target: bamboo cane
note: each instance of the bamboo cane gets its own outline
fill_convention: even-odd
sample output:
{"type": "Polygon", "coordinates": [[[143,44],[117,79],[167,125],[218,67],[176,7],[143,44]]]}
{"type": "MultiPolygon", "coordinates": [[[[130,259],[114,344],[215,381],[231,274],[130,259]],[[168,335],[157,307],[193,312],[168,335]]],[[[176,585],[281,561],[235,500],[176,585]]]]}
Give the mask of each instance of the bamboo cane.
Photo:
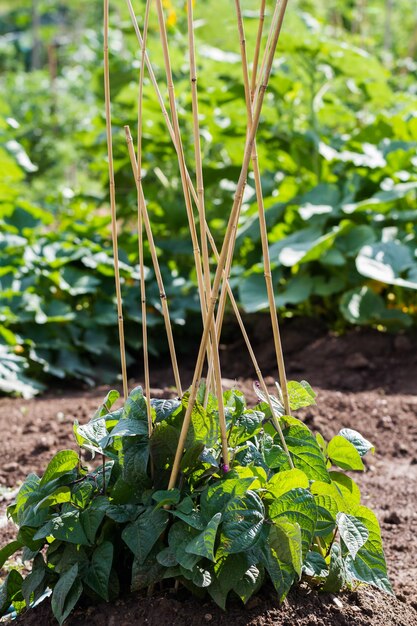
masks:
{"type": "Polygon", "coordinates": [[[142,210],[142,215],[149,244],[154,269],[160,295],[162,311],[166,330],[177,393],[180,398],[183,395],[177,361],[166,295],[157,255],[148,213],[141,183],[139,179],[136,158],[129,126],[125,126],[126,138],[131,165],[137,188],[138,193],[140,196],[140,206],[142,210]]]}
{"type": "Polygon", "coordinates": [[[169,489],[175,486],[184,445],[190,422],[191,414],[196,398],[199,380],[201,375],[209,332],[209,327],[212,323],[217,297],[229,247],[231,242],[233,227],[239,216],[239,206],[240,197],[243,193],[254,141],[259,123],[260,115],[276,48],[288,0],[284,0],[278,21],[273,26],[274,31],[271,40],[271,46],[266,55],[265,70],[255,94],[255,104],[252,127],[245,147],[241,171],[238,182],[235,196],[220,256],[213,283],[206,323],[204,327],[191,388],[188,407],[184,419],[168,487],[169,489]]]}
{"type": "MultiPolygon", "coordinates": [[[[143,228],[143,209],[142,202],[143,194],[137,191],[137,218],[140,278],[141,301],[142,323],[142,334],[144,369],[145,392],[147,412],[148,428],[149,438],[153,430],[152,415],[151,410],[149,360],[148,349],[147,316],[146,288],[144,272],[143,228]]],[[[143,107],[143,86],[145,59],[144,58],[146,47],[151,0],[146,0],[143,34],[143,40],[141,52],[141,59],[139,83],[138,104],[138,127],[137,150],[137,176],[138,182],[141,188],[142,154],[142,135],[143,121],[142,117],[143,107]]]]}
{"type": "MultiPolygon", "coordinates": [[[[290,415],[290,408],[285,367],[277,313],[276,308],[272,278],[265,212],[263,197],[261,177],[259,168],[256,139],[253,144],[252,157],[256,193],[258,209],[264,266],[264,270],[271,320],[278,369],[281,389],[283,397],[284,407],[286,414],[290,415]]],[[[244,28],[240,4],[240,0],[235,0],[243,70],[245,91],[245,96],[249,128],[252,124],[252,107],[247,60],[244,28]]]]}
{"type": "Polygon", "coordinates": [[[103,47],[104,65],[104,84],[105,106],[106,130],[108,157],[109,185],[111,220],[111,226],[115,280],[119,337],[122,379],[124,399],[126,400],[128,396],[128,389],[124,331],[123,312],[121,290],[118,250],[117,229],[116,206],[112,140],[111,117],[111,108],[109,58],[108,38],[109,36],[109,0],[104,0],[104,43],[103,47]]]}
{"type": "MultiPolygon", "coordinates": [[[[214,320],[207,321],[207,313],[206,296],[209,297],[210,291],[205,294],[200,252],[190,193],[187,181],[185,159],[181,139],[171,66],[165,20],[162,4],[162,0],[156,0],[160,33],[162,44],[167,82],[171,114],[174,132],[178,148],[177,152],[180,170],[181,179],[189,225],[193,245],[194,257],[204,328],[208,323],[208,334],[205,348],[207,352],[208,362],[213,361],[218,405],[219,420],[221,435],[223,463],[228,466],[228,453],[226,420],[225,416],[221,382],[220,361],[218,351],[218,344],[214,320]]],[[[195,116],[195,107],[193,113],[198,132],[198,120],[195,116]]],[[[205,219],[202,226],[204,232],[205,219]]],[[[193,73],[195,67],[190,71],[193,73]]]]}
{"type": "Polygon", "coordinates": [[[259,23],[255,48],[254,58],[252,71],[251,90],[251,98],[254,95],[257,77],[258,66],[260,50],[263,32],[264,23],[265,19],[265,10],[266,0],[261,0],[261,3],[259,17],[259,23]]]}

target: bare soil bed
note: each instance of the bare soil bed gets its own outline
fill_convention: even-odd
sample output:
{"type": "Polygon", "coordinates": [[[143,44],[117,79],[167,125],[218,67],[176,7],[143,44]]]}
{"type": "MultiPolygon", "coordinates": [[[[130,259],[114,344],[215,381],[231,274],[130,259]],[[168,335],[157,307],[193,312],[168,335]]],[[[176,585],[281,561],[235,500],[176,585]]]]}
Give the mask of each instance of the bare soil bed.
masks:
{"type": "MultiPolygon", "coordinates": [[[[152,597],[127,595],[114,604],[79,608],[67,621],[68,626],[83,625],[129,626],[139,624],[163,626],[174,625],[226,624],[260,626],[369,626],[375,624],[386,626],[417,626],[417,364],[417,342],[414,336],[395,336],[368,331],[353,331],[342,337],[333,336],[312,322],[296,321],[283,326],[283,341],[290,379],[307,379],[318,393],[318,405],[299,414],[312,429],[330,439],[342,426],[357,429],[377,446],[375,455],[366,459],[366,473],[354,476],[361,488],[364,503],[374,509],[381,524],[389,574],[396,594],[396,600],[366,586],[337,597],[328,594],[320,594],[301,585],[294,589],[281,607],[277,606],[272,588],[266,589],[244,607],[237,601],[231,601],[228,614],[224,613],[212,603],[195,600],[180,590],[177,595],[167,590],[156,591],[152,597]]],[[[73,420],[86,421],[105,395],[107,389],[97,388],[91,391],[55,390],[39,399],[31,400],[0,398],[0,425],[3,436],[0,465],[0,546],[14,537],[15,529],[5,518],[5,510],[19,484],[30,471],[41,474],[50,458],[56,451],[73,445],[71,433],[73,420]]],[[[254,400],[252,385],[254,374],[237,330],[230,328],[226,336],[229,345],[222,356],[225,385],[236,385],[254,400]]],[[[256,319],[250,328],[259,361],[265,374],[275,376],[273,347],[267,323],[256,319]]],[[[46,626],[55,624],[47,600],[34,610],[16,620],[15,624],[46,626]]],[[[152,371],[153,395],[172,395],[170,370],[156,365],[152,371]]],[[[192,380],[191,360],[184,376],[184,385],[192,380]]]]}

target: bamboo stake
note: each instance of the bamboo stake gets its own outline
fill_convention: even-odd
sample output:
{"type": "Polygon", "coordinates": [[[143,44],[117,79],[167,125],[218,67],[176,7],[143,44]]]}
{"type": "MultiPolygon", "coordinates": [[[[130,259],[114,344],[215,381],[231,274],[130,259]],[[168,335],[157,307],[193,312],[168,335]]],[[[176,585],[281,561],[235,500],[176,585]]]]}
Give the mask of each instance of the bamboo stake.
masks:
{"type": "MultiPolygon", "coordinates": [[[[286,414],[290,415],[290,407],[285,367],[277,313],[276,308],[270,260],[266,221],[261,178],[258,159],[256,139],[253,144],[252,159],[259,216],[263,258],[264,262],[264,273],[266,284],[276,356],[281,389],[283,397],[284,407],[286,414]]],[[[240,4],[240,0],[235,0],[236,9],[241,51],[242,65],[244,78],[245,94],[249,128],[252,126],[252,107],[247,60],[244,28],[240,4]]]]}
{"type": "MultiPolygon", "coordinates": [[[[145,390],[149,438],[152,434],[153,428],[150,398],[150,382],[147,327],[146,288],[144,272],[143,228],[143,208],[142,204],[143,193],[137,192],[137,220],[140,275],[141,305],[142,319],[142,335],[144,368],[145,390]]],[[[144,58],[146,47],[151,0],[146,0],[142,47],[141,52],[141,59],[138,100],[138,128],[137,151],[137,178],[140,188],[142,187],[141,179],[142,163],[142,135],[143,121],[142,117],[143,107],[143,86],[145,59],[144,58]]]]}
{"type": "Polygon", "coordinates": [[[169,489],[174,487],[178,475],[180,462],[189,425],[192,411],[196,398],[199,380],[201,375],[209,332],[209,327],[212,323],[217,297],[229,247],[231,243],[233,231],[236,231],[233,227],[239,216],[240,197],[243,193],[254,141],[259,123],[261,110],[272,66],[274,56],[288,0],[283,0],[282,9],[271,39],[271,44],[265,63],[265,71],[256,91],[255,98],[256,105],[254,110],[252,127],[245,147],[241,172],[238,182],[235,196],[220,256],[213,283],[206,323],[204,327],[191,388],[189,402],[182,427],[168,487],[169,489]]]}
{"type": "Polygon", "coordinates": [[[252,72],[251,89],[251,97],[253,97],[255,91],[257,75],[258,66],[260,50],[262,38],[264,24],[265,18],[265,10],[266,0],[261,0],[261,3],[259,17],[259,23],[256,42],[252,72]]]}
{"type": "MultiPolygon", "coordinates": [[[[193,246],[194,256],[203,322],[203,326],[208,329],[205,349],[209,362],[213,359],[218,403],[219,420],[221,436],[223,462],[227,467],[229,463],[229,459],[227,439],[227,430],[222,391],[220,363],[218,351],[218,344],[214,319],[207,320],[206,294],[209,298],[210,292],[205,294],[201,260],[197,234],[193,212],[189,187],[187,181],[185,159],[181,139],[172,73],[162,0],[156,0],[160,33],[162,43],[169,98],[171,114],[175,138],[178,148],[177,152],[184,197],[193,246]]],[[[193,115],[198,128],[198,121],[195,117],[195,107],[193,115]]],[[[204,232],[204,223],[202,227],[204,232]]]]}
{"type": "Polygon", "coordinates": [[[198,199],[197,205],[199,214],[201,247],[203,262],[203,273],[206,298],[206,307],[211,290],[210,277],[209,257],[207,241],[205,211],[204,188],[201,152],[200,132],[198,114],[197,77],[195,57],[195,48],[193,18],[193,0],[187,0],[188,24],[189,47],[190,69],[190,77],[192,97],[193,131],[195,154],[196,176],[196,187],[198,199]]]}
{"type": "Polygon", "coordinates": [[[105,104],[106,130],[108,157],[109,184],[111,219],[111,225],[116,294],[119,335],[120,352],[124,399],[126,400],[128,396],[127,368],[126,363],[123,314],[121,290],[118,251],[117,231],[116,204],[112,143],[110,82],[108,38],[109,32],[109,0],[104,0],[104,44],[103,48],[104,64],[104,86],[105,104]]]}
{"type": "Polygon", "coordinates": [[[126,139],[133,173],[140,198],[140,204],[142,211],[142,215],[149,244],[154,269],[160,295],[162,311],[166,330],[177,393],[180,398],[183,395],[181,385],[171,325],[166,295],[155,246],[150,222],[142,187],[138,174],[138,167],[129,126],[125,126],[126,139]]]}

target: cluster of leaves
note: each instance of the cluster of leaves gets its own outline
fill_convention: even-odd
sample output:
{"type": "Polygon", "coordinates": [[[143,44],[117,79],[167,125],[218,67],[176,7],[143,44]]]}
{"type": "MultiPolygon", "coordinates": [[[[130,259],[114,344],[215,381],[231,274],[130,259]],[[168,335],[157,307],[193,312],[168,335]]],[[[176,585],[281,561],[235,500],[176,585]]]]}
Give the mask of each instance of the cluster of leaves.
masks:
{"type": "MultiPolygon", "coordinates": [[[[224,393],[230,461],[228,468],[222,463],[216,398],[210,395],[206,409],[202,406],[205,390],[203,385],[192,411],[191,424],[185,445],[178,488],[166,490],[183,418],[188,405],[188,393],[181,399],[151,399],[152,432],[149,437],[146,400],[140,387],[134,388],[122,409],[110,410],[119,393],[112,391],[88,424],[73,426],[77,444],[103,459],[94,469],[83,467],[81,456],[71,449],[56,453],[41,478],[33,474],[28,475],[8,512],[19,528],[17,539],[0,550],[0,566],[17,550],[23,549],[23,561],[32,560],[32,572],[23,580],[19,572],[11,570],[0,589],[0,616],[12,603],[18,611],[33,604],[50,587],[52,610],[61,624],[81,598],[112,600],[129,584],[133,591],[153,586],[158,581],[178,581],[197,596],[208,595],[225,610],[228,596],[233,592],[245,602],[269,579],[275,587],[279,602],[285,598],[293,584],[302,578],[315,587],[334,592],[367,582],[391,594],[378,522],[373,512],[360,502],[360,491],[353,479],[340,470],[363,470],[362,457],[374,447],[356,431],[344,428],[326,444],[322,436],[315,436],[301,420],[285,415],[281,400],[271,395],[269,404],[261,393],[259,405],[248,409],[243,394],[234,390],[224,393]],[[271,419],[270,402],[281,426],[289,458],[271,419]]],[[[307,383],[290,382],[289,389],[292,410],[314,403],[314,393],[307,383]]]]}

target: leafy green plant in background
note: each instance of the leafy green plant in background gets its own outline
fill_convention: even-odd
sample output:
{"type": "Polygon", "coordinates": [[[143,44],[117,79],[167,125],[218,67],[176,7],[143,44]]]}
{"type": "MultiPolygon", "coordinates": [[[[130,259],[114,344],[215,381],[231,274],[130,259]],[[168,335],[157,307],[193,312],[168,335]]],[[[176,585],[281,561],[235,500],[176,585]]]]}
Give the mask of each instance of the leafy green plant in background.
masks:
{"type": "MultiPolygon", "coordinates": [[[[382,1],[373,0],[360,24],[351,7],[301,1],[293,3],[288,32],[283,34],[279,58],[270,82],[269,106],[265,108],[259,132],[259,150],[277,305],[284,316],[319,315],[333,328],[343,331],[350,323],[393,329],[409,327],[416,320],[416,154],[417,132],[415,83],[416,65],[406,56],[413,47],[413,8],[401,0],[402,14],[410,17],[399,25],[397,13],[391,21],[391,45],[386,47],[382,1]]],[[[7,34],[0,48],[1,88],[8,96],[0,107],[0,163],[3,176],[0,186],[0,219],[2,263],[0,270],[0,348],[4,357],[0,366],[0,389],[31,394],[51,376],[90,379],[99,364],[112,374],[117,337],[113,329],[116,313],[112,298],[105,147],[101,42],[96,30],[102,6],[94,1],[80,13],[78,1],[69,6],[51,0],[37,5],[39,24],[34,33],[30,2],[2,6],[2,33],[7,34]]],[[[217,16],[222,15],[222,0],[211,0],[195,6],[203,27],[197,29],[200,108],[208,221],[213,234],[221,241],[247,132],[237,35],[227,21],[219,32],[217,16]]],[[[175,159],[151,85],[144,81],[146,113],[143,148],[143,183],[168,292],[177,321],[183,323],[195,308],[192,252],[175,159]]],[[[129,323],[140,320],[137,281],[137,240],[132,223],[136,202],[122,127],[127,123],[136,128],[138,61],[135,56],[136,42],[126,28],[124,7],[112,18],[111,49],[114,143],[118,212],[124,224],[120,241],[128,350],[133,361],[138,351],[140,330],[129,323]]],[[[253,180],[249,176],[238,236],[232,282],[243,310],[262,311],[267,303],[261,267],[261,251],[253,180]]],[[[177,41],[173,62],[177,76],[181,128],[192,128],[187,72],[182,70],[185,41],[180,28],[172,26],[169,35],[177,41]]],[[[149,45],[157,72],[162,63],[155,22],[150,24],[149,45]]],[[[161,323],[151,270],[147,286],[155,324],[161,323]]],[[[249,42],[257,27],[248,1],[244,7],[249,42]]],[[[186,18],[182,3],[174,3],[179,27],[186,18]]],[[[185,142],[188,160],[194,147],[185,142]]],[[[145,263],[150,267],[149,251],[145,250],[145,263]]]]}
{"type": "MultiPolygon", "coordinates": [[[[204,386],[195,405],[181,465],[181,477],[178,488],[165,490],[187,404],[188,393],[181,399],[151,399],[153,427],[149,437],[146,401],[139,386],[133,390],[122,408],[111,410],[119,394],[112,390],[88,424],[74,424],[76,444],[102,459],[100,463],[85,466],[81,453],[63,449],[52,458],[41,478],[31,473],[25,480],[8,512],[19,528],[18,537],[0,551],[0,566],[17,550],[23,549],[23,560],[32,562],[32,571],[24,580],[18,571],[11,570],[0,589],[0,616],[12,603],[19,612],[40,598],[48,588],[52,590],[51,607],[60,625],[81,599],[111,601],[130,586],[132,592],[152,586],[158,581],[179,582],[199,597],[207,594],[225,610],[229,595],[238,595],[244,603],[270,579],[281,602],[293,584],[301,579],[324,591],[338,592],[366,582],[392,594],[386,569],[378,522],[373,512],[362,504],[359,488],[345,470],[363,471],[363,456],[375,448],[355,430],[343,429],[327,443],[319,433],[315,436],[301,420],[285,415],[280,397],[271,396],[294,467],[290,465],[273,424],[267,399],[258,391],[260,403],[252,409],[248,407],[241,391],[225,391],[228,443],[232,458],[229,468],[222,463],[216,398],[210,395],[207,408],[203,409],[204,386]]],[[[315,403],[315,395],[308,383],[289,382],[289,389],[292,411],[315,403]]]]}

